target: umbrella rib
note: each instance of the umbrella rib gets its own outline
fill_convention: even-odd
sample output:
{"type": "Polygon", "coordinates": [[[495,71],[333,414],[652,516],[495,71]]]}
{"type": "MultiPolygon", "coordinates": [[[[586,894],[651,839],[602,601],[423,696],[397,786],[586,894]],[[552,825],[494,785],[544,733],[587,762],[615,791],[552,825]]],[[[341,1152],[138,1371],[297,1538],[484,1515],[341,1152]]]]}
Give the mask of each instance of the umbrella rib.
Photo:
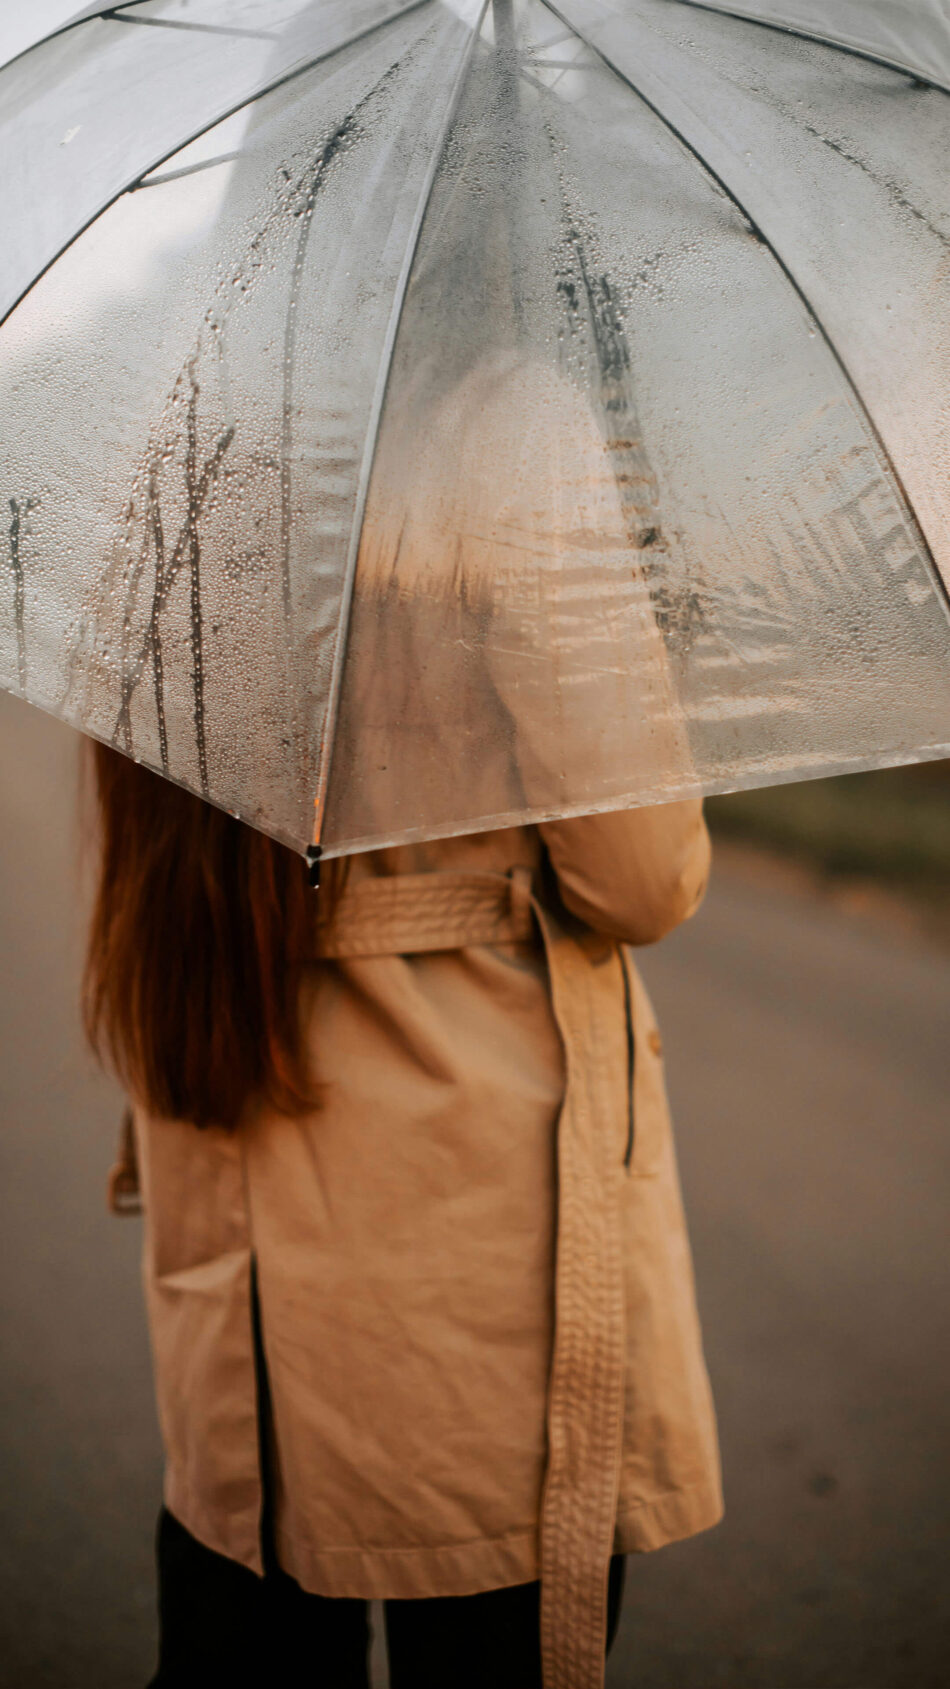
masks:
{"type": "Polygon", "coordinates": [[[136,192],[152,187],[165,184],[213,168],[237,161],[241,156],[238,151],[226,152],[198,162],[159,174],[152,172],[132,185],[128,192],[136,192]]]}
{"type": "Polygon", "coordinates": [[[394,294],[366,434],[343,579],[325,716],[321,733],[314,810],[313,847],[320,854],[334,744],[342,687],[357,563],[368,492],[397,339],[409,282],[445,145],[455,117],[490,0],[482,0],[449,96],[446,111],[421,189],[394,294]]]}
{"type": "Polygon", "coordinates": [[[946,609],[950,614],[950,584],[944,580],[893,457],[842,354],[801,284],[780,251],[745,205],[739,195],[674,122],[619,66],[564,15],[554,0],[542,0],[542,4],[563,23],[567,25],[611,73],[618,77],[674,137],[735,208],[753,234],[769,253],[800,301],[834,359],[891,475],[922,553],[946,609]]]}
{"type": "Polygon", "coordinates": [[[221,35],[232,37],[266,40],[276,40],[280,37],[272,32],[195,23],[178,20],[125,16],[122,8],[111,8],[99,15],[112,21],[132,26],[147,27],[221,35]]]}
{"type": "Polygon", "coordinates": [[[924,72],[886,56],[788,22],[757,16],[722,5],[708,3],[708,0],[680,0],[681,4],[721,16],[725,16],[798,39],[806,40],[893,71],[910,79],[912,83],[931,87],[943,92],[950,92],[950,81],[940,81],[924,72]]]}
{"type": "Polygon", "coordinates": [[[80,238],[126,194],[146,184],[146,179],[176,155],[247,106],[270,95],[313,69],[318,65],[357,44],[382,29],[431,4],[434,0],[408,0],[407,4],[383,19],[379,20],[334,46],[289,69],[228,107],[152,159],[110,195],[69,237],[43,265],[0,318],[0,328],[48,272],[80,238]]]}

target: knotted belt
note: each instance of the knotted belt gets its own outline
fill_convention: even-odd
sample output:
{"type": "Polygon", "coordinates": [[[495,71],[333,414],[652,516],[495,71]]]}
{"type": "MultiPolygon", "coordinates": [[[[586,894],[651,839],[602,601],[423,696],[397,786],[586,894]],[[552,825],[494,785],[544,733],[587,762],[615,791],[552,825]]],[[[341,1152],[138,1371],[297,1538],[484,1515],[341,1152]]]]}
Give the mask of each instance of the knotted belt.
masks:
{"type": "Polygon", "coordinates": [[[626,1120],[624,1062],[626,1028],[621,957],[617,948],[581,928],[572,929],[536,899],[528,870],[515,869],[510,876],[488,873],[433,873],[365,879],[346,889],[327,924],[318,929],[317,950],[320,957],[340,959],[390,954],[406,955],[530,939],[536,922],[545,946],[555,1015],[566,1055],[566,1088],[558,1126],[557,1158],[558,1180],[554,1342],[548,1396],[548,1453],[540,1522],[541,1634],[545,1689],[601,1689],[604,1675],[608,1573],[616,1519],[623,1428],[624,1310],[618,1207],[623,1154],[618,1154],[617,1122],[626,1120]]]}

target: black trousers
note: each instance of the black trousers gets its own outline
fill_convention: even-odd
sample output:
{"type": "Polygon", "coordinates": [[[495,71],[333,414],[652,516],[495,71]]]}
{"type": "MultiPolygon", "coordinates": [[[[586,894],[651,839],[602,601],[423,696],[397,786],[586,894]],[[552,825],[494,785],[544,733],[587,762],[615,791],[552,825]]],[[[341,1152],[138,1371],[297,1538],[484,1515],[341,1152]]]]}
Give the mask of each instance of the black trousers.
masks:
{"type": "MultiPolygon", "coordinates": [[[[157,1538],[160,1632],[159,1669],[149,1689],[369,1689],[368,1658],[370,1640],[368,1602],[308,1595],[270,1559],[264,1578],[199,1544],[169,1512],[161,1512],[157,1538]]],[[[533,1583],[464,1597],[387,1601],[384,1606],[391,1689],[542,1689],[539,1630],[539,1584],[533,1583]]],[[[610,1566],[608,1652],[616,1631],[623,1587],[624,1559],[617,1556],[610,1566]]]]}

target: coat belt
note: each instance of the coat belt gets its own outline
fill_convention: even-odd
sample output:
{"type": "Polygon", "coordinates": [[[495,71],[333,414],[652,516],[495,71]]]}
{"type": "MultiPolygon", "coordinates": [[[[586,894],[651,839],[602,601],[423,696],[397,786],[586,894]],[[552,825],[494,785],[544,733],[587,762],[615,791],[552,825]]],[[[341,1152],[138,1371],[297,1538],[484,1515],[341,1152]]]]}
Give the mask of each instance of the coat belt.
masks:
{"type": "Polygon", "coordinates": [[[525,941],[532,936],[533,918],[529,871],[515,870],[511,876],[489,873],[432,873],[371,877],[347,888],[337,902],[330,921],[317,926],[316,955],[326,959],[366,958],[376,955],[405,955],[454,949],[473,945],[525,941]]]}
{"type": "Polygon", "coordinates": [[[578,926],[570,927],[536,899],[527,868],[509,874],[439,872],[365,879],[343,893],[329,924],[318,931],[317,955],[338,959],[416,953],[530,939],[536,921],[546,952],[554,1012],[565,1051],[566,1088],[558,1125],[555,1326],[548,1396],[548,1446],[540,1525],[541,1635],[545,1689],[603,1689],[608,1571],[615,1530],[622,1450],[625,1334],[619,1203],[622,1155],[617,1153],[618,1121],[626,1122],[628,1080],[614,1058],[618,1043],[626,1049],[625,1001],[620,950],[578,926]]]}

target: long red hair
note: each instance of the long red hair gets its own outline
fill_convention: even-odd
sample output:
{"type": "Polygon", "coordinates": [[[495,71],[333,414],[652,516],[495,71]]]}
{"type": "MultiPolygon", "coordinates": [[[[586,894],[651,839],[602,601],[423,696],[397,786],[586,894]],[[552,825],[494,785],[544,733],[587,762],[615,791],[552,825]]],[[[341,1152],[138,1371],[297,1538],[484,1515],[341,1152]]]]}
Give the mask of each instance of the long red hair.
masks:
{"type": "Polygon", "coordinates": [[[296,1113],[314,1106],[317,1093],[308,1067],[299,1006],[300,966],[316,921],[315,899],[301,857],[107,747],[96,744],[93,754],[100,837],[98,882],[90,930],[83,987],[84,1028],[95,1052],[114,1067],[135,1098],[152,1113],[198,1125],[237,1126],[249,1101],[258,1098],[282,1112],[296,1113]]]}

